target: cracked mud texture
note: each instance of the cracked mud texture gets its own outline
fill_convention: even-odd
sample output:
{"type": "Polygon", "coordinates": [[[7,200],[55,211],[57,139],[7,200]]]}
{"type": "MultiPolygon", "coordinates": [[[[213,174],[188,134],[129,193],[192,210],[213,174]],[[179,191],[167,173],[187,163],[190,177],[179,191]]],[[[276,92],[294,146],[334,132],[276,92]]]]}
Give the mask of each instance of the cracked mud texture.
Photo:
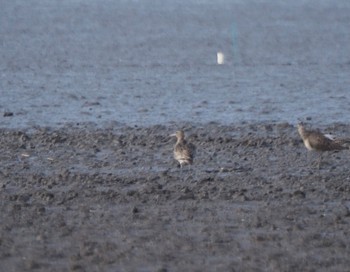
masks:
{"type": "MultiPolygon", "coordinates": [[[[346,271],[350,266],[350,182],[349,151],[325,153],[320,170],[312,166],[318,155],[307,153],[293,125],[287,123],[271,124],[248,124],[224,126],[215,123],[201,124],[172,124],[147,127],[127,127],[116,123],[102,128],[89,124],[66,125],[62,128],[0,129],[0,136],[0,188],[1,209],[0,218],[0,263],[4,271],[258,271],[346,271]],[[179,128],[184,128],[189,140],[198,147],[193,167],[184,167],[182,173],[171,155],[174,140],[168,136],[179,128]]],[[[337,124],[321,129],[342,136],[350,135],[350,125],[337,124]]]]}

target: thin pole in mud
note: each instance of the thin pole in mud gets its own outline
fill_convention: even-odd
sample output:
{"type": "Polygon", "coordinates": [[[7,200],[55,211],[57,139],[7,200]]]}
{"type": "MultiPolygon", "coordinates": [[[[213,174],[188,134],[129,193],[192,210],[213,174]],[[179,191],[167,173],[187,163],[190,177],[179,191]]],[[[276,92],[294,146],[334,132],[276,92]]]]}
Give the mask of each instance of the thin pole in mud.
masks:
{"type": "Polygon", "coordinates": [[[239,51],[238,38],[238,34],[237,27],[235,21],[233,21],[231,26],[232,36],[232,56],[233,62],[234,64],[238,64],[240,63],[239,58],[239,51]]]}

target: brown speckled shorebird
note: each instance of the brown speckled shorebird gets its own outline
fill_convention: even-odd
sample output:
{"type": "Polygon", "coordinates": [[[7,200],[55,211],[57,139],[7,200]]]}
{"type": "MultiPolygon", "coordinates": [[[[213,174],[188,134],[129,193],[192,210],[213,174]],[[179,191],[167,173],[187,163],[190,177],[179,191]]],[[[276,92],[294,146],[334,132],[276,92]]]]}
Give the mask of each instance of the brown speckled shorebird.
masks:
{"type": "Polygon", "coordinates": [[[310,151],[316,151],[320,152],[320,158],[319,156],[318,165],[318,169],[320,166],[321,161],[322,157],[322,153],[321,152],[328,151],[338,151],[346,149],[348,149],[348,147],[344,145],[344,144],[348,142],[348,140],[340,140],[335,139],[330,135],[324,134],[317,130],[310,130],[306,129],[304,124],[301,121],[297,126],[299,135],[300,135],[303,141],[306,148],[310,151]]]}
{"type": "Polygon", "coordinates": [[[185,136],[183,131],[181,129],[179,132],[178,130],[175,134],[169,135],[172,136],[176,136],[177,140],[177,141],[174,147],[174,158],[179,162],[181,169],[184,164],[192,165],[194,156],[195,149],[194,145],[189,143],[185,140],[185,136]]]}

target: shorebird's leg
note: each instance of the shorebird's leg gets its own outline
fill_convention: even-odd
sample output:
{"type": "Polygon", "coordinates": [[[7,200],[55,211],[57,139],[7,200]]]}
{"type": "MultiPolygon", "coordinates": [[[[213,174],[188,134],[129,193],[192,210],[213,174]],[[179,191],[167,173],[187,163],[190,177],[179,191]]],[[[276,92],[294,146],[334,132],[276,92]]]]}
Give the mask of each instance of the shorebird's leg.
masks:
{"type": "Polygon", "coordinates": [[[314,164],[313,159],[313,152],[311,151],[307,151],[306,156],[306,164],[308,168],[312,168],[313,166],[313,162],[314,164]]]}
{"type": "Polygon", "coordinates": [[[184,173],[183,166],[183,164],[181,164],[181,175],[183,182],[186,181],[186,173],[184,173]]]}
{"type": "Polygon", "coordinates": [[[310,169],[312,169],[316,167],[318,168],[320,163],[320,159],[321,159],[318,155],[323,153],[319,153],[314,151],[308,151],[307,154],[307,164],[310,169]]]}
{"type": "Polygon", "coordinates": [[[187,178],[189,181],[190,176],[192,173],[192,165],[190,164],[188,164],[188,173],[187,178]]]}
{"type": "Polygon", "coordinates": [[[310,153],[308,150],[306,153],[306,162],[308,166],[310,163],[310,153]]]}
{"type": "Polygon", "coordinates": [[[322,157],[322,153],[320,153],[319,156],[317,165],[318,169],[320,169],[322,157]]]}

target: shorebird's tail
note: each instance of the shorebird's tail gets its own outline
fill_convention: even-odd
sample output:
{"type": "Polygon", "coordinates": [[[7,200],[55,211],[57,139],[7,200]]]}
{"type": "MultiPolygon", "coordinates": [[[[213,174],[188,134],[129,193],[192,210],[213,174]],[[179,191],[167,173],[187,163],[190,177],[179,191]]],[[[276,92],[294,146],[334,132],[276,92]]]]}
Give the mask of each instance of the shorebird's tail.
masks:
{"type": "Polygon", "coordinates": [[[334,142],[338,144],[344,148],[345,149],[350,149],[350,138],[345,138],[347,139],[335,139],[334,142]]]}

